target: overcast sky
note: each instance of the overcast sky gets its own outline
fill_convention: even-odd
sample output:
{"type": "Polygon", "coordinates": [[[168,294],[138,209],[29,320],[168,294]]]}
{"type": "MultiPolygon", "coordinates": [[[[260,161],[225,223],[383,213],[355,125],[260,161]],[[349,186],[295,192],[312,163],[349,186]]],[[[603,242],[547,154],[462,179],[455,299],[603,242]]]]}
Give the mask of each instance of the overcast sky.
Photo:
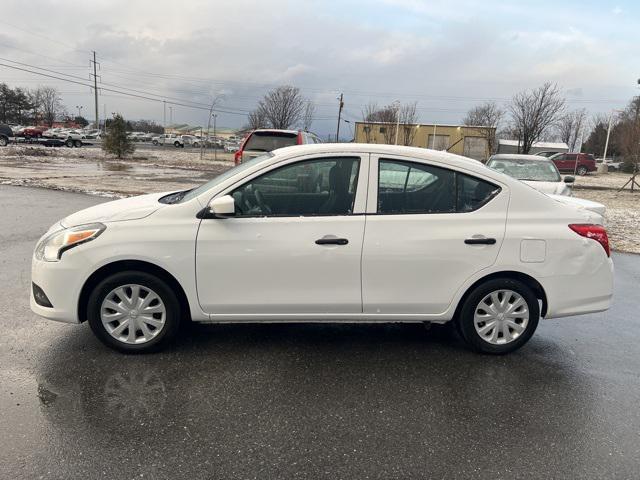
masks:
{"type": "MultiPolygon", "coordinates": [[[[491,98],[503,104],[517,91],[553,80],[564,89],[570,108],[585,108],[594,113],[622,107],[638,90],[635,83],[640,76],[640,1],[572,1],[437,0],[209,1],[83,0],[3,0],[0,27],[0,64],[11,60],[60,72],[81,83],[88,83],[90,54],[95,49],[101,66],[101,81],[110,88],[153,97],[164,95],[174,100],[208,104],[214,95],[223,95],[220,110],[218,125],[239,128],[261,95],[273,85],[292,84],[318,105],[313,129],[323,135],[335,130],[338,93],[345,92],[345,118],[357,121],[366,102],[417,101],[421,122],[458,123],[470,107],[491,98]]],[[[93,118],[93,98],[89,88],[0,67],[0,80],[15,86],[35,87],[40,84],[57,85],[70,112],[80,105],[84,116],[93,118]]],[[[100,113],[120,112],[127,118],[163,121],[163,104],[105,91],[100,92],[100,113]]],[[[173,123],[206,124],[208,111],[172,106],[173,123]]]]}

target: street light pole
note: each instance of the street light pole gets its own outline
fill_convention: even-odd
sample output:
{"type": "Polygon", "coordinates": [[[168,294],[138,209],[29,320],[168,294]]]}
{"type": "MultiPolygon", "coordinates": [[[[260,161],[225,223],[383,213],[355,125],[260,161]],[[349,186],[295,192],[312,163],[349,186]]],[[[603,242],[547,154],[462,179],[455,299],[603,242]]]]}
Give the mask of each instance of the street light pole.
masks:
{"type": "MultiPolygon", "coordinates": [[[[216,124],[217,114],[213,114],[213,137],[215,140],[216,136],[216,124]]],[[[214,161],[217,161],[217,147],[214,143],[214,161]]]]}
{"type": "Polygon", "coordinates": [[[400,103],[397,99],[394,103],[396,107],[396,124],[395,141],[395,145],[399,144],[398,143],[399,128],[400,112],[400,103]]]}
{"type": "Polygon", "coordinates": [[[81,117],[81,111],[83,107],[84,106],[77,106],[76,104],[76,108],[78,109],[78,117],[81,117]]]}

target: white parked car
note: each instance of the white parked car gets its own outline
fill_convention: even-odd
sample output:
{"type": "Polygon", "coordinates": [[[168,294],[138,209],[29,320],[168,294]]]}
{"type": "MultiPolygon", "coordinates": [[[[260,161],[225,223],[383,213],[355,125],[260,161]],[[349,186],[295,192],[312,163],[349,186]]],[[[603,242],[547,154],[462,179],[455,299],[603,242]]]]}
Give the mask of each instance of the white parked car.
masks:
{"type": "Polygon", "coordinates": [[[554,162],[543,156],[518,154],[498,154],[492,156],[487,162],[488,167],[517,179],[546,194],[558,201],[580,208],[589,210],[597,214],[601,217],[598,223],[603,223],[606,206],[600,203],[574,197],[570,186],[575,182],[575,177],[569,176],[562,178],[554,162]]]}
{"type": "Polygon", "coordinates": [[[570,185],[575,182],[575,177],[571,176],[567,176],[563,179],[554,163],[546,157],[537,155],[515,154],[497,154],[490,157],[487,163],[488,167],[517,179],[544,193],[551,194],[572,196],[572,191],[570,185]]]}
{"type": "Polygon", "coordinates": [[[55,223],[38,242],[33,256],[31,307],[37,315],[74,324],[86,321],[103,343],[125,352],[158,350],[174,337],[181,322],[455,322],[466,342],[477,351],[500,354],[517,349],[528,341],[540,320],[608,310],[612,296],[613,269],[606,230],[595,222],[596,214],[560,203],[522,183],[470,159],[443,152],[407,147],[365,144],[319,144],[283,148],[245,162],[193,190],[150,194],[106,203],[77,212],[55,223]]]}

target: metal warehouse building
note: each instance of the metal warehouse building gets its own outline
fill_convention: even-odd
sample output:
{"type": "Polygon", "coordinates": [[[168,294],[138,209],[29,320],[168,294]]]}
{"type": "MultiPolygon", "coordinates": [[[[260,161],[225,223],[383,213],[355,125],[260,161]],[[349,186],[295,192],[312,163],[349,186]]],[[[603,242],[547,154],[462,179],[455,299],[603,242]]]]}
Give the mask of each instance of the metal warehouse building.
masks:
{"type": "MultiPolygon", "coordinates": [[[[529,153],[533,154],[544,151],[554,151],[563,153],[567,153],[569,150],[568,144],[561,142],[534,142],[529,153]]],[[[510,140],[504,139],[498,141],[498,146],[497,153],[519,153],[521,143],[517,140],[510,140]]]]}
{"type": "MultiPolygon", "coordinates": [[[[495,135],[495,128],[458,125],[416,124],[400,124],[398,128],[398,137],[397,144],[441,150],[448,150],[449,152],[481,160],[487,159],[490,155],[487,137],[489,133],[495,135]]],[[[396,144],[396,123],[374,122],[355,122],[355,143],[396,144]]]]}

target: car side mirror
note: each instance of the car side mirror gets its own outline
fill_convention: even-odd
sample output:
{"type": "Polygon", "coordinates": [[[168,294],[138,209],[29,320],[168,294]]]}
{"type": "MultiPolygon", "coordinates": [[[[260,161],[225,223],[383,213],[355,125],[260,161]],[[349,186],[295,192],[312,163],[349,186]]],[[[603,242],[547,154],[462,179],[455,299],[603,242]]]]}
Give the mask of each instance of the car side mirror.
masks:
{"type": "Polygon", "coordinates": [[[234,198],[230,195],[224,195],[224,196],[215,198],[210,201],[208,205],[208,209],[210,214],[212,214],[214,218],[226,218],[235,215],[235,205],[234,198]]]}
{"type": "Polygon", "coordinates": [[[575,177],[573,176],[565,176],[564,178],[564,182],[568,184],[571,184],[575,182],[575,177]]]}

